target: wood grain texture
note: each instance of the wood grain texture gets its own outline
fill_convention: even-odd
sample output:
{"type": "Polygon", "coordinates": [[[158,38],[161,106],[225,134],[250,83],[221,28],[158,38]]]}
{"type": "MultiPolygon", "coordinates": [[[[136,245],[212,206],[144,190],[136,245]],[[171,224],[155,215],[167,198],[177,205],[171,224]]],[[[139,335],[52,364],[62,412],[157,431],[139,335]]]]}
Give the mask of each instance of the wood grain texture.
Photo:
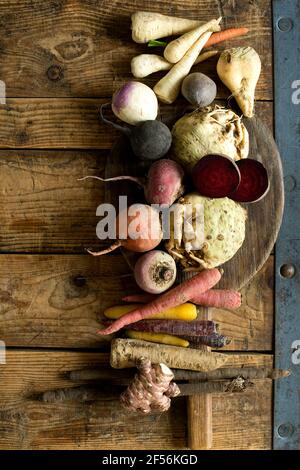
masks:
{"type": "MultiPolygon", "coordinates": [[[[118,304],[124,295],[136,292],[137,288],[131,275],[130,269],[120,253],[96,259],[87,255],[0,255],[0,338],[6,342],[7,346],[54,347],[72,348],[85,347],[92,348],[101,346],[102,339],[94,333],[99,325],[100,314],[107,307],[118,304]]],[[[220,324],[220,330],[232,338],[232,343],[227,349],[272,351],[272,309],[273,303],[271,291],[273,263],[272,258],[264,269],[243,292],[243,306],[237,311],[212,311],[212,318],[220,324]]]]}
{"type": "MultiPolygon", "coordinates": [[[[18,99],[10,98],[5,105],[0,105],[0,148],[13,148],[72,149],[110,149],[116,138],[116,133],[112,127],[102,124],[99,117],[99,106],[108,100],[104,99],[43,99],[18,99]]],[[[265,103],[257,102],[256,107],[257,113],[271,128],[272,124],[272,103],[265,103]]],[[[163,119],[175,114],[185,106],[182,99],[175,107],[164,105],[160,107],[160,114],[163,119]]]]}
{"type": "MultiPolygon", "coordinates": [[[[66,372],[85,367],[100,367],[108,362],[108,356],[104,354],[83,352],[14,350],[7,352],[7,364],[0,367],[0,381],[6,385],[1,389],[0,406],[0,449],[154,449],[174,449],[187,448],[186,431],[185,400],[179,398],[173,401],[173,405],[168,413],[148,417],[129,415],[122,410],[117,400],[111,397],[90,403],[78,403],[44,404],[33,399],[36,393],[57,388],[73,386],[65,377],[66,372]]],[[[266,380],[259,380],[255,389],[237,395],[214,395],[213,400],[214,449],[243,449],[248,448],[269,449],[271,441],[271,382],[266,380]]],[[[271,355],[247,355],[233,355],[231,365],[271,365],[273,360],[271,355]]]]}
{"type": "MultiPolygon", "coordinates": [[[[171,2],[152,0],[135,1],[109,0],[96,1],[66,0],[20,0],[0,0],[1,47],[0,52],[0,78],[6,81],[8,97],[110,97],[114,89],[125,80],[132,79],[130,71],[130,59],[138,54],[149,51],[145,45],[136,44],[131,40],[130,27],[130,14],[140,9],[159,12],[174,16],[181,16],[206,21],[219,16],[223,17],[222,28],[245,26],[251,30],[248,36],[222,44],[217,48],[222,49],[229,46],[251,44],[263,58],[263,71],[257,89],[257,99],[272,99],[271,17],[269,0],[257,0],[249,2],[242,0],[229,1],[219,0],[175,0],[171,2]]],[[[215,77],[215,60],[201,64],[198,69],[215,77]]],[[[228,96],[228,92],[222,85],[219,89],[219,96],[228,96]]],[[[155,79],[144,80],[151,85],[163,75],[156,74],[155,79]]]]}

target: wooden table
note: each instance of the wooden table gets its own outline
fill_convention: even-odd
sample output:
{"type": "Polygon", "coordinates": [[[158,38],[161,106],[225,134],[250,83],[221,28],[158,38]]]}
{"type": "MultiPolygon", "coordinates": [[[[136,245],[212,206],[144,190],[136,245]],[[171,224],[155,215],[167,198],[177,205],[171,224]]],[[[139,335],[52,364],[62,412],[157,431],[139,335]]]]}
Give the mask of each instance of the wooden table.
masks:
{"type": "MultiPolygon", "coordinates": [[[[256,112],[270,128],[273,124],[271,0],[177,0],[170,2],[159,1],[75,0],[22,0],[17,2],[0,0],[0,79],[6,83],[6,105],[0,105],[0,221],[0,338],[7,346],[7,365],[0,365],[0,449],[178,449],[187,447],[186,401],[178,398],[169,412],[160,416],[128,418],[112,398],[89,404],[72,403],[42,404],[32,399],[32,393],[71,385],[64,375],[69,370],[106,364],[108,359],[107,346],[96,334],[100,311],[119,301],[125,292],[133,291],[133,282],[126,264],[119,252],[96,260],[84,253],[85,247],[100,247],[95,232],[97,206],[104,201],[104,186],[97,181],[79,182],[77,178],[89,174],[102,176],[115,133],[99,123],[98,106],[107,101],[117,87],[130,77],[130,60],[135,54],[146,51],[146,47],[132,42],[130,38],[130,14],[138,9],[146,9],[172,15],[187,16],[206,20],[222,15],[224,28],[239,25],[250,27],[249,37],[229,44],[252,45],[262,57],[263,68],[257,91],[256,112]]],[[[239,352],[235,363],[272,365],[273,361],[273,255],[261,271],[243,291],[243,306],[237,311],[213,311],[212,316],[233,340],[226,349],[239,352]]],[[[213,395],[213,448],[218,449],[270,449],[272,433],[272,386],[269,380],[260,380],[255,390],[233,396],[213,395]]],[[[215,78],[215,62],[211,61],[198,68],[215,78]]],[[[229,93],[218,83],[220,100],[229,93]]],[[[152,85],[156,79],[152,77],[144,82],[152,85]]]]}

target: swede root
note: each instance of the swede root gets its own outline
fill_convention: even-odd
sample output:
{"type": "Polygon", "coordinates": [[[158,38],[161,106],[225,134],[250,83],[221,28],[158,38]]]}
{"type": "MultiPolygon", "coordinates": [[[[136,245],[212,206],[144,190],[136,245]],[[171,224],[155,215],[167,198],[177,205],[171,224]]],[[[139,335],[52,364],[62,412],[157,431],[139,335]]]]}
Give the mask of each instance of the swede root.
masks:
{"type": "Polygon", "coordinates": [[[249,117],[253,117],[254,113],[255,90],[261,71],[261,61],[259,56],[255,50],[251,47],[239,47],[226,50],[222,53],[217,64],[217,72],[221,80],[232,93],[232,95],[236,100],[244,116],[249,117]]]}
{"type": "Polygon", "coordinates": [[[169,104],[173,103],[176,99],[179,94],[182,81],[187,76],[201,51],[203,47],[213,32],[205,32],[192,46],[186,53],[180,61],[176,63],[168,73],[155,85],[153,89],[155,93],[162,102],[169,104]]]}
{"type": "Polygon", "coordinates": [[[157,13],[143,11],[139,11],[131,15],[132,26],[131,24],[133,42],[142,43],[146,43],[150,40],[154,40],[160,38],[174,35],[183,34],[201,25],[201,21],[173,17],[157,13]]]}
{"type": "Polygon", "coordinates": [[[203,372],[208,372],[221,367],[225,365],[229,357],[225,354],[202,351],[194,349],[187,349],[174,346],[162,345],[148,342],[129,339],[123,339],[117,338],[112,341],[111,345],[110,364],[113,368],[120,369],[134,367],[139,363],[141,357],[150,360],[152,364],[163,363],[171,368],[193,370],[203,372]]]}

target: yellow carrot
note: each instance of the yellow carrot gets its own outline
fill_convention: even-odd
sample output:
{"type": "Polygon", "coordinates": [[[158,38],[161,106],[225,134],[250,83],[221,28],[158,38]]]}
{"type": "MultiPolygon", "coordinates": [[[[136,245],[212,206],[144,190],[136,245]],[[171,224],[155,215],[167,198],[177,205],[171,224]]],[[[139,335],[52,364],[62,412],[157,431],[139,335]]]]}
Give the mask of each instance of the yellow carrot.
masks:
{"type": "MultiPolygon", "coordinates": [[[[152,315],[151,319],[161,320],[165,319],[174,320],[179,320],[192,321],[197,318],[197,308],[194,304],[190,303],[187,303],[168,309],[161,313],[152,315]]],[[[111,319],[118,319],[124,315],[134,310],[140,306],[140,304],[131,304],[125,305],[114,306],[106,309],[104,312],[105,317],[111,319]]]]}
{"type": "Polygon", "coordinates": [[[189,346],[189,342],[179,337],[167,334],[159,333],[140,332],[131,330],[127,330],[125,335],[129,338],[134,339],[163,344],[187,348],[189,346]]]}
{"type": "Polygon", "coordinates": [[[160,100],[165,103],[170,104],[174,102],[179,94],[182,81],[188,74],[193,65],[200,53],[203,47],[213,32],[207,31],[197,40],[180,61],[175,64],[172,68],[154,87],[154,91],[160,100]]]}

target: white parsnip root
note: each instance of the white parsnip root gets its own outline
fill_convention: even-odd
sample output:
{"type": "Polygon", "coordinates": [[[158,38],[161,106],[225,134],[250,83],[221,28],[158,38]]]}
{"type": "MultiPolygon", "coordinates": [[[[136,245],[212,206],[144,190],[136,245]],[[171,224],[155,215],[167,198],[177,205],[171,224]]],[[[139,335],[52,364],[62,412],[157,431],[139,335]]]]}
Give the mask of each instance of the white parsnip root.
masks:
{"type": "Polygon", "coordinates": [[[255,90],[261,71],[261,61],[259,56],[255,50],[251,47],[239,47],[226,50],[220,56],[217,66],[217,72],[220,78],[225,85],[231,91],[233,96],[236,100],[245,117],[253,117],[254,113],[255,90]]]}
{"type": "Polygon", "coordinates": [[[167,61],[171,63],[176,63],[180,61],[186,53],[199,38],[207,31],[216,32],[221,30],[219,24],[222,18],[220,17],[218,20],[214,19],[203,25],[198,27],[193,30],[188,32],[172,41],[165,47],[164,52],[164,56],[167,61]]]}
{"type": "Polygon", "coordinates": [[[139,412],[143,414],[149,414],[156,411],[163,412],[167,411],[170,407],[171,403],[171,398],[179,395],[180,391],[177,385],[173,382],[174,374],[164,363],[156,364],[151,365],[151,361],[146,359],[147,360],[142,360],[138,366],[138,372],[131,383],[125,391],[121,394],[120,399],[122,405],[130,412],[139,412]]]}
{"type": "Polygon", "coordinates": [[[208,31],[201,35],[200,37],[187,52],[180,61],[176,63],[168,73],[155,85],[153,89],[159,99],[163,102],[169,104],[173,103],[179,95],[182,81],[187,76],[201,51],[203,47],[206,43],[210,36],[211,36],[212,32],[208,31]]]}
{"type": "Polygon", "coordinates": [[[150,360],[152,364],[163,363],[172,368],[178,369],[193,370],[202,372],[206,372],[217,369],[224,366],[228,359],[228,355],[224,354],[204,351],[168,345],[163,345],[140,340],[118,338],[113,340],[111,344],[110,365],[114,368],[119,369],[135,367],[139,364],[140,358],[144,358],[150,360]]]}
{"type": "Polygon", "coordinates": [[[156,13],[143,11],[139,11],[131,15],[132,25],[131,27],[132,31],[132,39],[138,43],[147,43],[148,41],[174,35],[183,34],[201,25],[201,21],[173,17],[156,13]]]}
{"type": "MultiPolygon", "coordinates": [[[[131,72],[135,78],[144,78],[156,72],[169,70],[174,66],[163,57],[155,54],[140,54],[132,59],[131,64],[131,72]]],[[[194,64],[195,65],[205,61],[206,60],[219,54],[219,51],[215,50],[207,51],[199,55],[194,64]]]]}

